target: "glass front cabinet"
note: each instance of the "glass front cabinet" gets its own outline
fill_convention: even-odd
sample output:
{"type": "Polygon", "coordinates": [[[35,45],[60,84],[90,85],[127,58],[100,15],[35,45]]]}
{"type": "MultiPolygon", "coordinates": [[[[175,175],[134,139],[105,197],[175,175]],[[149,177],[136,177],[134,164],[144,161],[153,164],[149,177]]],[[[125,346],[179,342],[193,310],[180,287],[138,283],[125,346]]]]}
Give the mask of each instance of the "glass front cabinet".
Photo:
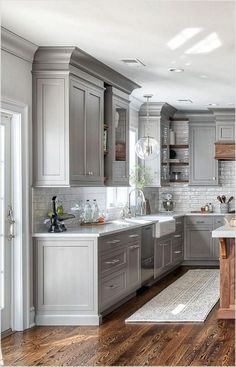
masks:
{"type": "Polygon", "coordinates": [[[105,110],[104,117],[105,115],[104,133],[106,136],[106,149],[104,150],[105,184],[108,186],[129,186],[129,95],[111,86],[107,86],[105,93],[105,110]]]}

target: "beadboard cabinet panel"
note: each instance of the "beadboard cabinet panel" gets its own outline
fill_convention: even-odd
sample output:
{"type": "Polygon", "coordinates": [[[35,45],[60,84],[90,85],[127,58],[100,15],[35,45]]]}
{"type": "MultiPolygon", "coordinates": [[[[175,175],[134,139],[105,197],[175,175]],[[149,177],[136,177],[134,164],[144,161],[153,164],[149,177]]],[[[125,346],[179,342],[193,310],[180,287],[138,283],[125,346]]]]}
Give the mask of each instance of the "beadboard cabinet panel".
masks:
{"type": "Polygon", "coordinates": [[[69,125],[65,103],[66,94],[68,86],[68,80],[64,78],[52,78],[39,78],[34,80],[34,127],[35,169],[34,174],[36,186],[69,186],[69,165],[68,142],[68,127],[69,125]]]}

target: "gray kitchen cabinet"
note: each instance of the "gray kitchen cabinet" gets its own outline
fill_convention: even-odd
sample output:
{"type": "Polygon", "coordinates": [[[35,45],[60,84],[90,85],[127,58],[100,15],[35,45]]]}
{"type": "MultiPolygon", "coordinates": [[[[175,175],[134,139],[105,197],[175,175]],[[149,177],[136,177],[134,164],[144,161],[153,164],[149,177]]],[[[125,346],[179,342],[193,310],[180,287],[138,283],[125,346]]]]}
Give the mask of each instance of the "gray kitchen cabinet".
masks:
{"type": "Polygon", "coordinates": [[[225,141],[230,142],[235,140],[235,121],[230,121],[222,122],[224,121],[220,121],[216,123],[216,141],[218,142],[225,141]]]}
{"type": "Polygon", "coordinates": [[[190,228],[187,230],[187,234],[186,238],[187,244],[186,257],[187,259],[196,260],[211,260],[213,257],[213,242],[211,232],[212,232],[212,228],[200,228],[196,227],[194,228],[190,228]]]}
{"type": "Polygon", "coordinates": [[[34,112],[33,116],[34,134],[34,153],[35,165],[34,178],[35,186],[71,186],[102,185],[104,181],[103,164],[102,136],[103,132],[103,96],[104,92],[103,83],[98,80],[93,80],[97,85],[76,77],[64,76],[55,74],[51,75],[40,73],[39,76],[36,72],[33,77],[33,84],[34,112]]]}
{"type": "Polygon", "coordinates": [[[105,91],[105,123],[107,127],[107,152],[104,157],[105,173],[105,184],[108,186],[129,186],[129,102],[129,95],[113,87],[108,86],[105,91]]]}
{"type": "Polygon", "coordinates": [[[214,144],[216,139],[216,128],[214,123],[190,123],[190,185],[218,185],[218,162],[214,159],[215,155],[215,148],[214,144]]]}
{"type": "Polygon", "coordinates": [[[141,286],[141,233],[140,229],[133,229],[116,234],[105,236],[99,239],[99,250],[98,261],[99,267],[98,271],[99,287],[99,310],[102,312],[116,304],[136,290],[141,286]]]}
{"type": "Polygon", "coordinates": [[[102,135],[103,135],[103,90],[91,86],[74,78],[70,80],[70,119],[69,123],[70,133],[70,184],[73,185],[87,184],[92,185],[100,185],[104,183],[103,162],[102,135]]]}
{"type": "Polygon", "coordinates": [[[148,135],[156,139],[159,145],[160,153],[154,158],[150,160],[139,160],[139,164],[144,167],[144,168],[147,173],[147,175],[151,177],[151,182],[147,184],[147,187],[157,187],[169,185],[169,139],[170,119],[174,114],[176,112],[175,108],[165,103],[149,102],[149,120],[147,120],[147,103],[144,103],[141,107],[139,113],[139,138],[143,137],[148,135]]]}
{"type": "Polygon", "coordinates": [[[132,90],[139,87],[138,85],[83,51],[75,47],[47,47],[39,47],[34,55],[33,70],[33,133],[34,143],[33,147],[34,163],[34,185],[38,187],[83,186],[99,186],[104,185],[104,154],[103,143],[104,113],[104,83],[117,86],[112,93],[112,103],[106,108],[111,111],[109,121],[111,127],[108,131],[113,131],[110,143],[109,160],[111,157],[110,174],[117,178],[113,182],[118,185],[120,177],[128,177],[128,122],[128,98],[132,90]],[[125,162],[116,164],[120,152],[121,159],[125,149],[125,162]],[[114,126],[115,120],[115,112],[119,112],[120,116],[116,130],[114,126]],[[114,131],[117,138],[122,140],[116,144],[114,131]],[[117,155],[111,151],[117,147],[117,155]]]}
{"type": "Polygon", "coordinates": [[[197,215],[195,216],[186,216],[186,230],[185,253],[185,260],[197,260],[201,261],[210,260],[219,260],[219,246],[218,241],[212,238],[212,230],[213,230],[223,225],[224,221],[224,216],[211,216],[197,215]]]}
{"type": "Polygon", "coordinates": [[[141,247],[139,242],[135,243],[133,243],[129,245],[128,250],[128,287],[131,289],[137,289],[141,284],[141,254],[140,256],[141,251],[141,247]]]}
{"type": "Polygon", "coordinates": [[[179,217],[181,218],[176,218],[176,231],[173,233],[163,237],[155,240],[154,249],[154,278],[156,278],[170,270],[181,264],[184,258],[184,217],[179,217]]]}

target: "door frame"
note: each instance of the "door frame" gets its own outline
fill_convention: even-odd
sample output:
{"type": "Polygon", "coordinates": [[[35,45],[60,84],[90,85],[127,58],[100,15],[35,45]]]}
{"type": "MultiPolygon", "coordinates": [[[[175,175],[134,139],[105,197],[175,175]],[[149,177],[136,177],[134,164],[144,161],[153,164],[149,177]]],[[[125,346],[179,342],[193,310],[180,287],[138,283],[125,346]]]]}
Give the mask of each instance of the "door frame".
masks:
{"type": "Polygon", "coordinates": [[[32,250],[31,229],[31,198],[30,191],[32,180],[32,172],[31,168],[32,164],[31,158],[32,147],[31,149],[32,134],[31,127],[29,123],[29,110],[27,105],[6,98],[2,98],[1,103],[1,111],[13,116],[11,122],[12,126],[11,133],[12,145],[12,154],[13,168],[12,172],[13,192],[13,200],[12,204],[14,209],[14,216],[17,223],[16,233],[18,234],[12,243],[12,330],[21,331],[30,327],[34,326],[34,310],[31,306],[32,270],[32,250]]]}

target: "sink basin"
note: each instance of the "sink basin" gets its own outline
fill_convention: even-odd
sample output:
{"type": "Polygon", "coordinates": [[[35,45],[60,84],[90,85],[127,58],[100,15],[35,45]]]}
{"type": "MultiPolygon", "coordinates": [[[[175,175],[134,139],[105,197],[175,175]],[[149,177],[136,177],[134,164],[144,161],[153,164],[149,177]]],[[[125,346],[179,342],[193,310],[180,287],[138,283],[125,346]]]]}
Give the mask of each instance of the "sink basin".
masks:
{"type": "Polygon", "coordinates": [[[147,224],[147,225],[151,222],[155,222],[153,225],[154,230],[153,231],[153,237],[158,238],[162,237],[169,234],[174,233],[176,229],[176,223],[174,218],[167,216],[150,215],[146,216],[130,218],[127,218],[124,220],[130,223],[134,223],[147,224]]]}

